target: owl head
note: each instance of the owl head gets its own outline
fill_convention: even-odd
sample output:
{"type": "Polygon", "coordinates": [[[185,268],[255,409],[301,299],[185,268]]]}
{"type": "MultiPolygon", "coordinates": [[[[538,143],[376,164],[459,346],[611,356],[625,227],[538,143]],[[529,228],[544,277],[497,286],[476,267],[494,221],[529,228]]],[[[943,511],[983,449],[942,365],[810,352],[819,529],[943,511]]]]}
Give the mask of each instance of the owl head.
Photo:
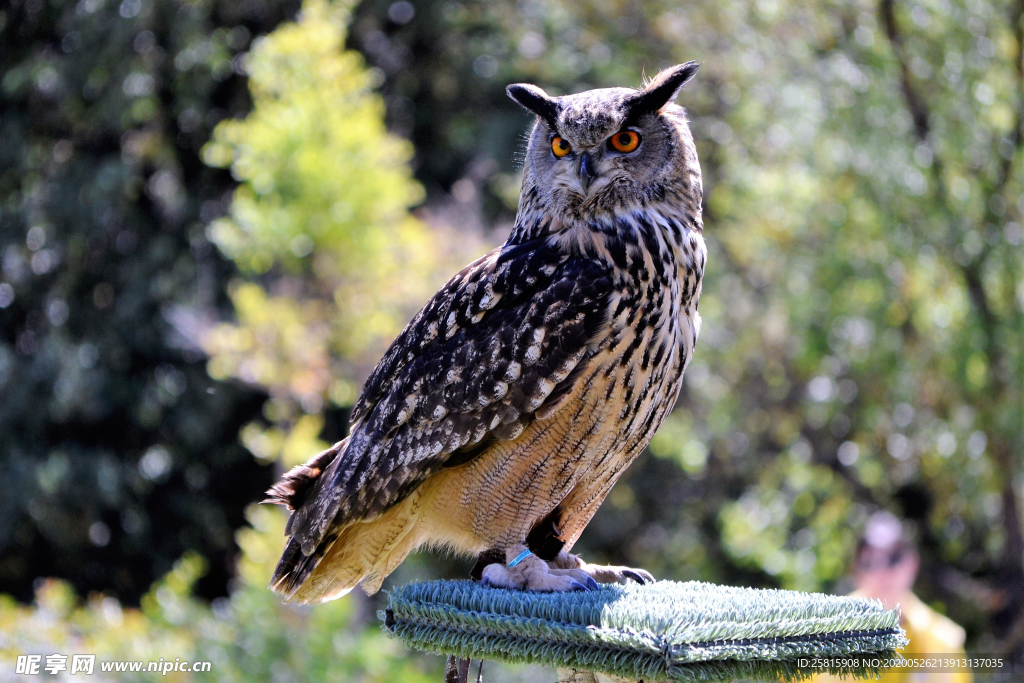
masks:
{"type": "Polygon", "coordinates": [[[696,73],[700,65],[690,62],[663,70],[643,89],[616,88],[598,89],[553,98],[536,85],[516,84],[507,87],[508,96],[537,116],[525,157],[520,213],[542,210],[548,217],[585,220],[603,214],[612,214],[657,203],[694,205],[699,212],[701,187],[700,169],[684,110],[673,102],[680,90],[696,73]]]}

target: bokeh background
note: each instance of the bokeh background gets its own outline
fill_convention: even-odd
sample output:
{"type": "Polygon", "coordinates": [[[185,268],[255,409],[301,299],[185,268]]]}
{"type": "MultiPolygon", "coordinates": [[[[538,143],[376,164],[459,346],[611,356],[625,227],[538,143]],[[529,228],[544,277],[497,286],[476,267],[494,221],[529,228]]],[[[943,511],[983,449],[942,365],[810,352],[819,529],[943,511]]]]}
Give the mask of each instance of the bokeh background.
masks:
{"type": "MultiPolygon", "coordinates": [[[[12,659],[20,653],[97,653],[100,659],[212,660],[214,679],[229,681],[440,681],[441,659],[407,653],[380,633],[375,615],[384,597],[355,595],[314,609],[286,607],[264,587],[282,543],[283,513],[253,504],[279,473],[345,434],[347,413],[364,378],[403,323],[453,271],[504,240],[516,212],[521,151],[531,119],[503,95],[507,82],[532,81],[557,94],[604,86],[636,86],[663,66],[695,58],[703,68],[678,99],[689,112],[704,171],[709,265],[700,310],[706,322],[678,405],[649,448],[613,491],[577,546],[589,561],[643,566],[663,578],[843,593],[858,532],[871,512],[890,509],[912,528],[923,557],[918,595],[968,629],[968,651],[1024,656],[1024,76],[1022,0],[362,0],[10,0],[0,7],[0,680],[14,680],[12,659]]],[[[467,573],[466,560],[420,553],[384,584],[467,573]]],[[[491,680],[554,680],[543,668],[485,667],[491,680]]]]}

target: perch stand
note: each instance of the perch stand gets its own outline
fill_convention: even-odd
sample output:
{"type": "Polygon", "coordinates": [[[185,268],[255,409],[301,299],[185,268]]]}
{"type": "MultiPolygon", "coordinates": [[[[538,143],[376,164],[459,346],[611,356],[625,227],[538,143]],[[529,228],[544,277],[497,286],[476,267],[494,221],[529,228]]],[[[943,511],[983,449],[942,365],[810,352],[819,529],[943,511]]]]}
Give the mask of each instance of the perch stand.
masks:
{"type": "Polygon", "coordinates": [[[564,683],[618,683],[642,681],[725,681],[740,678],[764,680],[799,680],[821,671],[846,676],[875,676],[881,671],[869,661],[858,660],[856,655],[892,656],[908,642],[899,624],[899,609],[887,610],[876,600],[786,591],[725,587],[705,583],[661,581],[651,585],[607,585],[593,592],[535,593],[484,587],[473,581],[436,581],[410,584],[391,592],[387,609],[378,613],[386,632],[409,647],[443,655],[554,665],[564,683]],[[843,666],[813,668],[799,660],[844,657],[843,666]]]}

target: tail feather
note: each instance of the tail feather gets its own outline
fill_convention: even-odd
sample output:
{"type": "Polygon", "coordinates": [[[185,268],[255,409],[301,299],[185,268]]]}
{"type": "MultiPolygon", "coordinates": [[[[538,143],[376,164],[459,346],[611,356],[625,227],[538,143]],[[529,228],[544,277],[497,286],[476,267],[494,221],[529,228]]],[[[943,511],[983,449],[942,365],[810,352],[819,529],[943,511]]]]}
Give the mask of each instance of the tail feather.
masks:
{"type": "Polygon", "coordinates": [[[290,599],[308,578],[333,544],[337,534],[328,534],[309,556],[302,552],[301,541],[291,534],[297,510],[303,507],[319,478],[339,454],[345,451],[348,441],[347,437],[306,462],[293,468],[268,490],[262,504],[280,504],[291,510],[285,529],[286,536],[290,536],[274,573],[270,588],[290,599]]]}
{"type": "Polygon", "coordinates": [[[290,538],[271,582],[272,590],[285,596],[286,601],[306,603],[321,602],[341,597],[349,592],[358,584],[369,594],[377,592],[384,578],[394,570],[410,552],[420,545],[422,538],[415,531],[420,508],[417,504],[419,496],[415,493],[404,501],[373,520],[355,522],[345,526],[332,528],[310,556],[304,555],[299,540],[290,538]]]}
{"type": "Polygon", "coordinates": [[[337,457],[345,451],[348,443],[346,439],[302,465],[293,468],[267,492],[267,497],[263,502],[283,505],[292,511],[286,527],[287,542],[271,581],[270,588],[290,602],[312,603],[334,599],[347,594],[359,583],[371,594],[378,590],[383,580],[420,542],[419,534],[411,533],[421,512],[419,491],[373,519],[356,521],[345,524],[332,523],[322,539],[313,544],[300,525],[293,529],[293,521],[322,503],[322,497],[330,493],[317,486],[319,479],[337,457]],[[308,542],[309,555],[303,549],[303,541],[308,542]]]}
{"type": "Polygon", "coordinates": [[[302,551],[300,542],[293,538],[289,539],[284,551],[271,580],[270,588],[276,593],[283,595],[287,601],[293,600],[296,595],[319,565],[323,558],[332,547],[337,537],[337,533],[330,533],[316,549],[313,554],[307,556],[302,551]]]}
{"type": "Polygon", "coordinates": [[[266,498],[260,503],[265,504],[280,504],[293,511],[301,507],[305,502],[310,492],[320,476],[340,453],[344,450],[348,442],[347,438],[320,453],[306,463],[292,468],[276,483],[266,493],[266,498]]]}

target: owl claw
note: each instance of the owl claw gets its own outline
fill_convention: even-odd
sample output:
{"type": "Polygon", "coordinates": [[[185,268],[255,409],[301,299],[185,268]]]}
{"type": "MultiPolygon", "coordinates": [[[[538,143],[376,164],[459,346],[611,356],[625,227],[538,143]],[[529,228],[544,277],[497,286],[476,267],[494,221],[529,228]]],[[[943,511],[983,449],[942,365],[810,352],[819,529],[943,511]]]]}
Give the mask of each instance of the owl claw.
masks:
{"type": "Polygon", "coordinates": [[[500,563],[489,564],[483,569],[480,581],[483,586],[509,589],[548,592],[571,591],[595,591],[601,589],[601,584],[615,583],[622,584],[633,582],[642,585],[655,583],[654,577],[646,570],[628,567],[595,565],[584,562],[574,555],[564,552],[553,560],[545,561],[534,555],[529,555],[510,567],[500,563]]]}
{"type": "Polygon", "coordinates": [[[585,563],[581,563],[580,569],[598,583],[607,584],[613,583],[624,584],[634,582],[640,585],[654,584],[656,580],[647,570],[627,567],[594,565],[585,563]]]}
{"type": "Polygon", "coordinates": [[[549,563],[554,573],[562,573],[570,575],[578,581],[594,582],[598,584],[618,583],[625,584],[632,581],[641,585],[652,584],[656,582],[655,578],[650,573],[643,569],[620,566],[605,566],[586,563],[577,556],[564,552],[549,563]]]}
{"type": "Polygon", "coordinates": [[[640,569],[632,569],[626,568],[621,570],[622,575],[636,582],[641,585],[652,584],[655,582],[654,577],[647,571],[640,569]]]}
{"type": "Polygon", "coordinates": [[[511,568],[499,563],[490,564],[483,568],[480,585],[508,589],[544,592],[587,591],[597,588],[597,583],[585,573],[578,570],[565,570],[553,569],[544,561],[532,554],[516,564],[511,568]]]}

